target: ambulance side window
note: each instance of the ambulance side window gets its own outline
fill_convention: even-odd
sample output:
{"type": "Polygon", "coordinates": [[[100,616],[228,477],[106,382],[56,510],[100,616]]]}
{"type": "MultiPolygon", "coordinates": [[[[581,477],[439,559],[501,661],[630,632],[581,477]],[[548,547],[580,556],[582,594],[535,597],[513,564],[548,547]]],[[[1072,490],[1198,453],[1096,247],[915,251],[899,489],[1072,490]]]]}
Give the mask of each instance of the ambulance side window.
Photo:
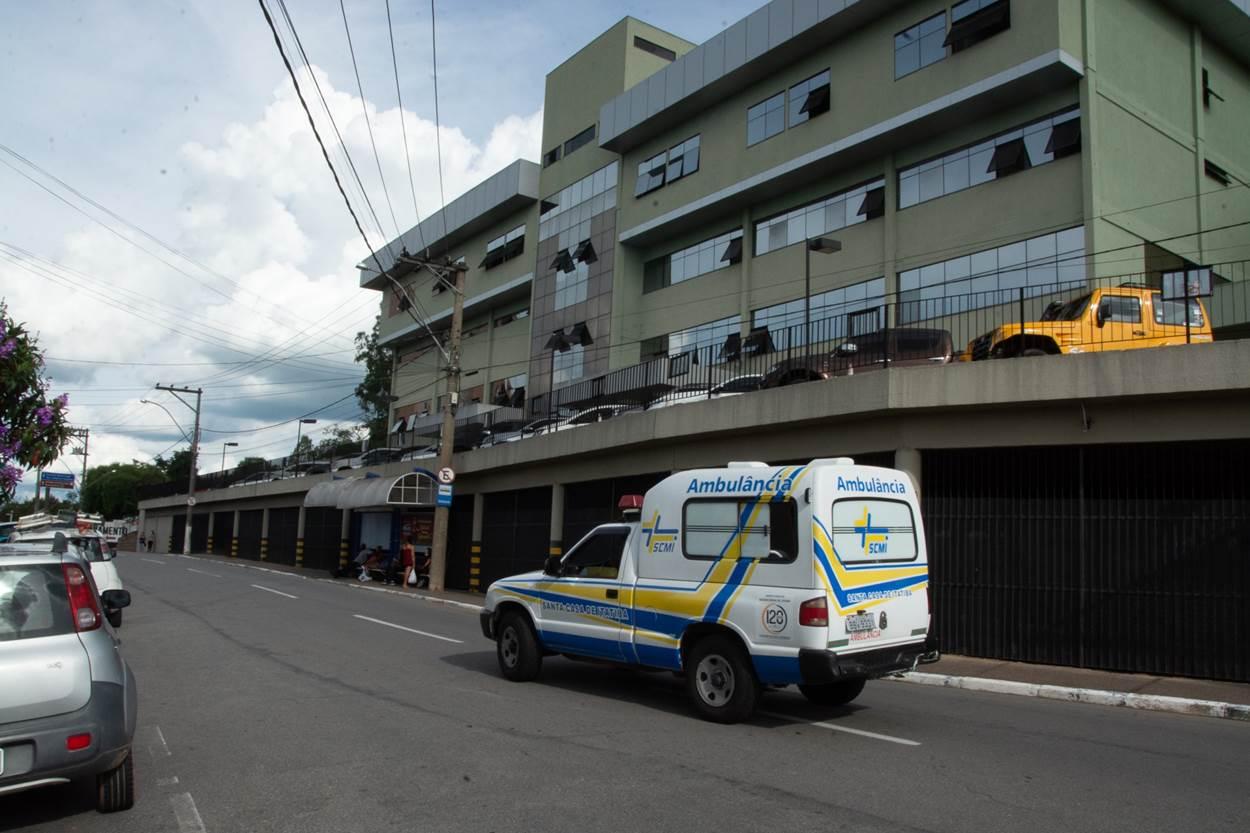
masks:
{"type": "Polygon", "coordinates": [[[749,558],[772,563],[789,563],[795,560],[798,550],[797,506],[794,500],[763,502],[737,498],[692,499],[683,506],[683,554],[690,559],[749,558]]]}
{"type": "Polygon", "coordinates": [[[626,541],[629,533],[629,529],[610,529],[596,532],[578,544],[563,562],[563,575],[571,577],[612,579],[617,577],[626,541]]]}

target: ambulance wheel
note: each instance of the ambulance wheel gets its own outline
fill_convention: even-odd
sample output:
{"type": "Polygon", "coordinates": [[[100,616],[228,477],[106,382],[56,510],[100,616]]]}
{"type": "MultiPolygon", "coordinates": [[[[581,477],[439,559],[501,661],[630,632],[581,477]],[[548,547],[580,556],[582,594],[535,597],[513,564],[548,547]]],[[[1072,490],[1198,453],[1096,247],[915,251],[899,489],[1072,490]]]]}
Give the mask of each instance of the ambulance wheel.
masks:
{"type": "Polygon", "coordinates": [[[522,614],[515,612],[507,612],[502,616],[498,625],[497,638],[497,656],[500,668],[504,676],[511,681],[523,682],[535,679],[541,670],[542,656],[535,633],[528,619],[522,614]]]}
{"type": "Polygon", "coordinates": [[[696,711],[703,719],[723,723],[736,723],[749,717],[754,711],[760,692],[760,687],[749,660],[735,640],[726,636],[717,634],[706,637],[695,644],[688,655],[687,690],[696,711]]]}
{"type": "Polygon", "coordinates": [[[799,685],[800,692],[811,702],[819,705],[836,706],[846,705],[858,697],[865,687],[866,679],[860,678],[825,684],[799,685]]]}

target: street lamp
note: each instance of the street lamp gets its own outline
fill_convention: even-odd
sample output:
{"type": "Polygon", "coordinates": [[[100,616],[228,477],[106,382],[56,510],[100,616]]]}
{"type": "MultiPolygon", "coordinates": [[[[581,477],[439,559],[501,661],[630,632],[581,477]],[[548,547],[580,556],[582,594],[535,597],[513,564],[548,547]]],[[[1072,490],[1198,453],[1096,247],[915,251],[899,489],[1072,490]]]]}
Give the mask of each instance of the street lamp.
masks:
{"type": "Polygon", "coordinates": [[[165,412],[187,441],[191,443],[191,439],[172,414],[161,403],[145,399],[141,399],[139,403],[144,404],[154,405],[160,408],[165,412]]]}
{"type": "Polygon", "coordinates": [[[300,461],[300,442],[303,424],[315,424],[319,421],[314,418],[302,418],[298,420],[297,435],[297,441],[295,449],[296,453],[296,465],[298,465],[300,461]]]}
{"type": "Polygon", "coordinates": [[[810,261],[810,252],[818,252],[827,254],[841,251],[841,242],[832,238],[816,237],[806,239],[804,253],[805,271],[804,320],[804,348],[805,354],[810,351],[809,345],[811,340],[810,325],[810,303],[811,293],[810,280],[811,276],[810,261]]]}
{"type": "Polygon", "coordinates": [[[221,475],[224,476],[224,461],[226,449],[228,447],[238,447],[239,444],[236,442],[224,442],[222,450],[221,475]]]}

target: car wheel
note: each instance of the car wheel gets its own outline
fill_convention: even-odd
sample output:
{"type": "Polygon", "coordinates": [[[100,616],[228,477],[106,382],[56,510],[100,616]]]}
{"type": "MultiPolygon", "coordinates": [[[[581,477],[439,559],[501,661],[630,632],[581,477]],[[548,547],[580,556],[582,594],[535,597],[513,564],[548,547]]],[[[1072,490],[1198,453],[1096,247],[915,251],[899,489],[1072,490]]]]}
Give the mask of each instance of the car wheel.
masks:
{"type": "Polygon", "coordinates": [[[116,812],[130,809],[134,803],[134,789],[133,756],[129,751],[121,764],[115,768],[98,776],[97,781],[97,809],[104,813],[116,812]]]}
{"type": "Polygon", "coordinates": [[[696,712],[706,720],[723,723],[736,723],[749,717],[754,711],[760,692],[759,684],[749,660],[736,641],[727,636],[717,634],[702,639],[691,649],[687,662],[687,691],[696,712]]]}
{"type": "Polygon", "coordinates": [[[536,678],[541,670],[542,656],[534,630],[527,617],[517,612],[507,612],[502,616],[498,626],[497,637],[497,657],[501,671],[508,680],[519,682],[531,681],[536,678]]]}
{"type": "Polygon", "coordinates": [[[819,705],[834,706],[846,705],[858,697],[865,687],[866,679],[860,678],[825,684],[799,685],[800,692],[811,702],[819,705]]]}
{"type": "Polygon", "coordinates": [[[108,610],[105,615],[110,625],[114,628],[121,628],[123,617],[123,610],[108,610]]]}

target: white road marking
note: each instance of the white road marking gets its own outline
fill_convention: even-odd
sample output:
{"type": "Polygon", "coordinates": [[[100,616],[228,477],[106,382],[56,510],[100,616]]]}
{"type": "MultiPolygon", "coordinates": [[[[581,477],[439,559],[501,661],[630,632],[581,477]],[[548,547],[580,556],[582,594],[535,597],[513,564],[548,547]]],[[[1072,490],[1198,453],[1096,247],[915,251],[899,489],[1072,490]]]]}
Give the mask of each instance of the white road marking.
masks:
{"type": "Polygon", "coordinates": [[[805,721],[800,718],[780,713],[766,712],[761,712],[762,715],[791,722],[796,722],[804,725],[808,725],[830,730],[907,746],[921,746],[919,742],[911,740],[823,722],[813,721],[805,721]]]}
{"type": "Polygon", "coordinates": [[[180,782],[178,776],[172,776],[167,778],[162,778],[157,780],[157,785],[163,787],[176,785],[180,782]]]}
{"type": "Polygon", "coordinates": [[[140,560],[150,563],[157,564],[163,566],[165,565],[165,562],[153,559],[145,558],[141,558],[140,560]]]}
{"type": "Polygon", "coordinates": [[[357,614],[353,614],[355,618],[423,636],[457,644],[463,644],[463,640],[456,639],[415,629],[370,617],[357,614]]]}
{"type": "Polygon", "coordinates": [[[204,571],[199,570],[192,568],[187,568],[188,571],[202,575],[219,578],[221,577],[220,575],[211,573],[204,571]]]}
{"type": "Polygon", "coordinates": [[[257,584],[252,584],[251,587],[288,598],[293,599],[297,599],[300,597],[257,584]]]}
{"type": "Polygon", "coordinates": [[[149,754],[154,758],[167,757],[171,755],[162,732],[159,726],[154,726],[152,730],[155,740],[148,745],[149,754]]]}
{"type": "Polygon", "coordinates": [[[179,833],[205,833],[205,827],[190,793],[181,793],[171,797],[170,801],[178,824],[179,833]]]}

